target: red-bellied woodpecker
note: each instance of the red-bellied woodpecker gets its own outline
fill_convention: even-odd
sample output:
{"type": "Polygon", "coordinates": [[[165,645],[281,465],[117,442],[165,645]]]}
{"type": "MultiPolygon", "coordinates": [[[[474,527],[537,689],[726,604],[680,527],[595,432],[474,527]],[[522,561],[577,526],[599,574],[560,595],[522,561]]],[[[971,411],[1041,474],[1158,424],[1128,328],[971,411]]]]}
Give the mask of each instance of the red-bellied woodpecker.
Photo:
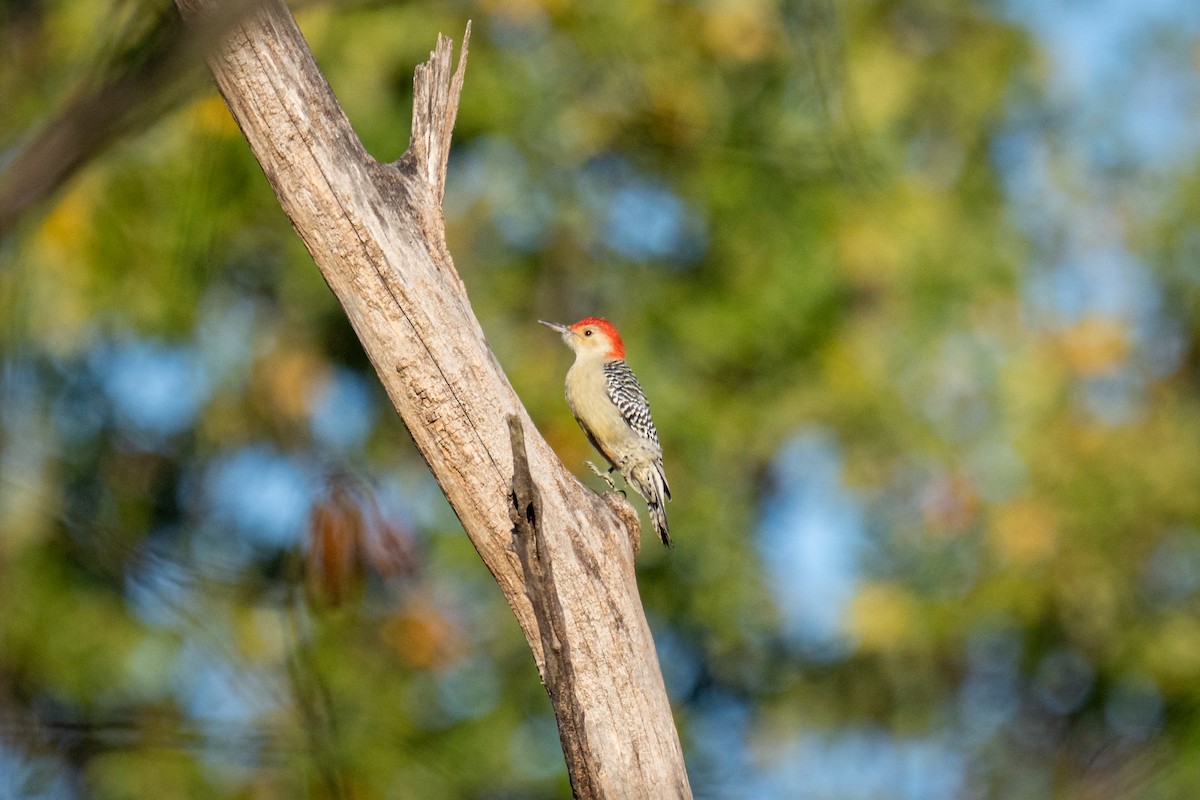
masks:
{"type": "Polygon", "coordinates": [[[646,397],[633,372],[624,359],[624,345],[616,329],[605,319],[588,317],[570,326],[544,321],[540,322],[561,334],[564,341],[575,353],[576,359],[566,376],[565,393],[571,411],[593,445],[612,466],[605,473],[590,462],[586,462],[593,472],[606,480],[611,488],[616,488],[608,474],[615,468],[621,472],[629,486],[645,499],[651,520],[664,545],[671,546],[664,504],[671,496],[662,461],[662,451],[646,397]]]}

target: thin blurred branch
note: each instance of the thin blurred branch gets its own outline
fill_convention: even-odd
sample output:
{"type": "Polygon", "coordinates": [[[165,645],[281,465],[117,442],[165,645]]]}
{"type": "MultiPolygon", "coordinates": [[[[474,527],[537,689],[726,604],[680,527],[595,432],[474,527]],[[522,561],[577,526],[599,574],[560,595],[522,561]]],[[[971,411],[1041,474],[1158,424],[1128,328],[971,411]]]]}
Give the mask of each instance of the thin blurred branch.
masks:
{"type": "Polygon", "coordinates": [[[126,57],[103,71],[100,78],[89,77],[87,86],[25,140],[11,156],[7,156],[0,177],[0,239],[10,233],[24,214],[54,193],[83,166],[124,135],[143,128],[184,101],[201,82],[201,68],[208,54],[236,22],[259,6],[262,0],[223,0],[199,25],[186,25],[169,5],[133,40],[120,45],[126,57]]]}
{"type": "Polygon", "coordinates": [[[783,6],[782,18],[793,50],[800,63],[799,68],[808,80],[822,124],[826,160],[820,159],[850,186],[858,188],[879,187],[885,166],[864,140],[845,69],[848,60],[844,48],[842,27],[838,21],[839,7],[828,0],[797,0],[783,6]]]}
{"type": "Polygon", "coordinates": [[[323,784],[327,798],[339,798],[349,796],[337,757],[340,736],[337,714],[329,688],[313,651],[312,638],[302,627],[303,608],[294,592],[289,591],[286,614],[287,620],[287,633],[291,641],[287,663],[288,678],[303,732],[318,778],[323,784]]]}

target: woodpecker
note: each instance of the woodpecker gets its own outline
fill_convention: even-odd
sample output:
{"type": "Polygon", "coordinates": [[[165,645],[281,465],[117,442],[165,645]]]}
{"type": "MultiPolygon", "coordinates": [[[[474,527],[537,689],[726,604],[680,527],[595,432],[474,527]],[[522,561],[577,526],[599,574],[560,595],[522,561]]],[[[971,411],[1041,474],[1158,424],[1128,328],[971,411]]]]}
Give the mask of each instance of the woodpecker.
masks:
{"type": "Polygon", "coordinates": [[[565,343],[574,351],[576,359],[566,375],[565,394],[572,413],[592,444],[612,466],[604,473],[591,462],[586,462],[593,472],[605,480],[611,488],[616,488],[609,475],[614,468],[619,470],[628,484],[646,501],[650,517],[656,531],[665,546],[671,546],[664,504],[671,496],[662,461],[662,450],[646,397],[633,372],[624,359],[624,345],[616,329],[606,319],[589,317],[569,325],[538,320],[544,325],[560,333],[565,343]]]}

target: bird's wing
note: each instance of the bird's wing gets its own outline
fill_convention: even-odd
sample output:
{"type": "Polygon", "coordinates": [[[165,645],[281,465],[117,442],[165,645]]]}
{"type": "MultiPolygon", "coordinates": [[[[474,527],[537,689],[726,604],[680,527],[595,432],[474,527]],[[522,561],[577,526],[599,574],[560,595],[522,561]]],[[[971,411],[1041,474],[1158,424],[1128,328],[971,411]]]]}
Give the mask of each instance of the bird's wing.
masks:
{"type": "Polygon", "coordinates": [[[603,368],[609,397],[619,410],[623,418],[639,436],[652,442],[656,447],[660,446],[657,433],[645,395],[633,372],[624,360],[614,360],[606,363],[603,368]]]}

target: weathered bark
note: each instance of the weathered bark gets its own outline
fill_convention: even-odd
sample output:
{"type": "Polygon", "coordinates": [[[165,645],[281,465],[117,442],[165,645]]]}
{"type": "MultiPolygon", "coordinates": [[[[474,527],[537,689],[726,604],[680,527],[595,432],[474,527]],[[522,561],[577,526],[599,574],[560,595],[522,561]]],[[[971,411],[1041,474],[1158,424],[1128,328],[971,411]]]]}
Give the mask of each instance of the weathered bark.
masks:
{"type": "MultiPolygon", "coordinates": [[[[416,69],[413,133],[409,150],[395,164],[379,164],[367,154],[349,124],[287,9],[277,0],[268,0],[262,9],[240,23],[209,61],[219,88],[295,228],[346,313],[392,401],[475,546],[512,607],[528,641],[557,716],[573,788],[578,797],[690,797],[680,746],[636,584],[631,534],[636,542],[637,520],[628,504],[601,498],[571,475],[537,432],[487,344],[445,243],[441,204],[449,145],[463,76],[467,39],[456,72],[451,72],[451,43],[441,36],[430,62],[416,69]],[[517,426],[512,439],[505,420],[511,415],[517,426]]],[[[209,12],[210,0],[176,0],[190,21],[209,12]]]]}

